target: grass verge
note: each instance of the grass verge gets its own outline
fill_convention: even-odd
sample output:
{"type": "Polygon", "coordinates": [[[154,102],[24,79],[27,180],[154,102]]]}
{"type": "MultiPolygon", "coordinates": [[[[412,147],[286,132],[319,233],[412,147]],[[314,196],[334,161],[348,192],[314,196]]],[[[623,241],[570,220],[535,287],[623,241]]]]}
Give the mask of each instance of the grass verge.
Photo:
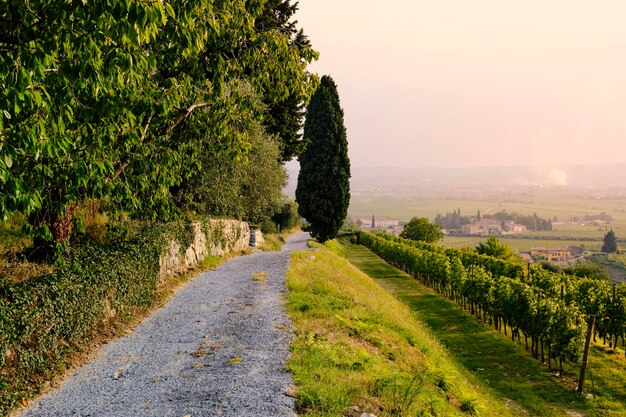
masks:
{"type": "Polygon", "coordinates": [[[291,230],[279,233],[269,233],[263,235],[264,243],[258,248],[264,251],[281,251],[283,245],[292,234],[300,229],[293,229],[291,230]]]}
{"type": "Polygon", "coordinates": [[[465,368],[487,384],[505,401],[512,400],[528,411],[530,415],[545,416],[574,416],[578,415],[603,416],[625,416],[626,411],[626,359],[620,355],[602,353],[603,348],[599,345],[592,348],[587,386],[590,397],[586,398],[574,392],[578,364],[569,364],[565,367],[569,377],[559,378],[529,355],[522,346],[512,342],[505,336],[484,325],[455,304],[430,290],[411,277],[389,265],[363,246],[345,244],[340,246],[342,251],[354,265],[374,279],[382,287],[409,306],[447,348],[450,354],[465,368]]]}
{"type": "MultiPolygon", "coordinates": [[[[308,416],[359,416],[363,411],[382,416],[513,416],[522,411],[514,404],[500,401],[488,386],[470,373],[459,367],[433,335],[417,320],[408,307],[386,292],[369,277],[350,264],[345,258],[326,247],[315,245],[319,249],[312,255],[309,251],[293,253],[287,277],[288,292],[286,305],[293,324],[296,337],[291,346],[292,354],[288,365],[297,386],[295,395],[298,411],[308,416]]],[[[330,241],[329,246],[340,253],[341,247],[330,241]]]]}

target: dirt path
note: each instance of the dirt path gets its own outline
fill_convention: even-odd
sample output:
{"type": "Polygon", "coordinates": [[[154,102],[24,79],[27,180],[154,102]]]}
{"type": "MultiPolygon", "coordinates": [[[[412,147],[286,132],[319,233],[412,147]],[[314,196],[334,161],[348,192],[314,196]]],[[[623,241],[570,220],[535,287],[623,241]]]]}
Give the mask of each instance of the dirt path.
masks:
{"type": "Polygon", "coordinates": [[[283,370],[290,342],[289,322],[280,303],[290,251],[306,249],[307,233],[297,233],[289,239],[282,252],[260,252],[231,260],[213,271],[204,274],[179,291],[169,303],[138,326],[131,335],[115,340],[101,350],[96,358],[63,383],[61,387],[36,401],[20,415],[24,417],[43,416],[108,416],[112,417],[137,416],[179,417],[222,416],[293,416],[294,401],[286,395],[291,383],[290,375],[283,370]]]}

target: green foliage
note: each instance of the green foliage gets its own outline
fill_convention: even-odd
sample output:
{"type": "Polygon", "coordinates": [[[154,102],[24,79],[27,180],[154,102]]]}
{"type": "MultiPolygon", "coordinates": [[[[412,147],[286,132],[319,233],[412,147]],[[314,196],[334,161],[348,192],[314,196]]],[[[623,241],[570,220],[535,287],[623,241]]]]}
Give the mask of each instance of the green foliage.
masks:
{"type": "Polygon", "coordinates": [[[460,410],[467,414],[472,415],[478,415],[478,411],[476,407],[476,400],[472,398],[467,398],[462,400],[460,406],[460,410]]]}
{"type": "MultiPolygon", "coordinates": [[[[500,333],[489,330],[484,322],[478,320],[460,306],[438,294],[408,275],[401,272],[364,247],[345,244],[343,250],[351,263],[370,276],[383,288],[411,308],[414,316],[418,317],[446,348],[447,352],[467,370],[489,384],[489,391],[495,394],[513,415],[557,416],[568,417],[574,410],[588,416],[621,416],[624,412],[623,392],[624,372],[614,370],[623,368],[626,358],[605,354],[600,349],[594,350],[591,360],[596,387],[593,400],[588,400],[574,391],[569,378],[559,381],[555,380],[553,372],[547,369],[528,355],[519,343],[511,343],[511,339],[500,333]],[[606,373],[601,380],[598,376],[601,372],[606,373]],[[603,385],[610,380],[610,387],[603,385]],[[604,388],[598,388],[601,382],[604,388]]],[[[436,385],[443,391],[449,390],[449,374],[441,369],[435,376],[436,385]]],[[[494,409],[486,408],[484,404],[478,404],[478,414],[483,416],[497,413],[494,409]]],[[[447,415],[440,410],[434,415],[428,403],[426,409],[417,416],[447,415]]],[[[565,363],[566,370],[573,375],[577,370],[578,364],[565,363]]],[[[469,398],[477,398],[468,393],[456,398],[460,401],[469,398]]]]}
{"type": "Polygon", "coordinates": [[[378,233],[377,235],[387,240],[400,243],[423,250],[445,254],[450,259],[458,259],[464,268],[472,268],[472,266],[480,267],[484,269],[494,276],[504,276],[520,278],[524,276],[524,271],[522,265],[516,262],[510,262],[487,255],[480,254],[469,248],[463,248],[459,249],[453,248],[446,248],[430,243],[416,241],[382,233],[378,233]]]}
{"type": "MultiPolygon", "coordinates": [[[[521,333],[532,340],[531,351],[535,357],[539,357],[539,348],[546,348],[548,363],[555,358],[561,366],[563,360],[578,360],[587,323],[581,314],[596,314],[598,322],[597,332],[615,346],[626,330],[626,302],[621,294],[623,290],[617,291],[610,297],[607,282],[587,279],[573,279],[566,275],[553,273],[535,265],[531,267],[528,278],[522,274],[502,275],[491,274],[478,263],[465,264],[459,255],[465,252],[443,251],[434,246],[425,244],[420,248],[388,235],[373,235],[361,232],[359,241],[388,262],[403,270],[439,292],[462,304],[478,317],[492,321],[498,330],[510,326],[513,338],[520,338],[521,333]]],[[[518,271],[514,266],[509,271],[518,271]]]]}
{"type": "Polygon", "coordinates": [[[517,257],[509,246],[505,244],[500,242],[497,238],[492,236],[487,241],[479,243],[479,244],[476,248],[477,253],[482,254],[509,261],[516,259],[517,257]]]}
{"type": "Polygon", "coordinates": [[[535,212],[532,216],[526,215],[522,215],[518,213],[509,213],[505,211],[483,216],[485,218],[492,218],[502,222],[509,221],[513,221],[518,224],[526,226],[528,230],[537,231],[551,231],[553,227],[551,219],[546,219],[540,218],[535,212]]]}
{"type": "Polygon", "coordinates": [[[322,242],[336,236],[346,217],[350,198],[349,184],[350,172],[346,133],[337,87],[331,77],[323,76],[319,87],[312,98],[308,110],[304,128],[304,137],[308,144],[306,149],[300,156],[300,170],[296,192],[296,200],[299,205],[299,213],[309,223],[312,236],[322,242]]]}
{"type": "MultiPolygon", "coordinates": [[[[206,153],[200,157],[203,169],[196,175],[186,180],[174,194],[178,205],[206,215],[238,218],[258,226],[272,225],[271,216],[280,210],[283,199],[282,190],[286,183],[287,177],[284,167],[280,161],[280,146],[277,137],[268,135],[252,115],[241,111],[240,118],[246,124],[240,128],[242,134],[247,134],[250,148],[246,157],[234,157],[227,153],[206,153]]],[[[255,94],[246,86],[240,85],[241,94],[255,94]]],[[[257,106],[262,107],[261,103],[257,100],[257,106]]]]}
{"type": "Polygon", "coordinates": [[[602,252],[609,253],[614,253],[618,251],[617,240],[615,233],[611,228],[605,235],[603,239],[602,252]]]}
{"type": "Polygon", "coordinates": [[[404,227],[404,228],[400,235],[403,238],[430,243],[434,243],[443,238],[444,234],[439,225],[432,223],[427,218],[421,218],[413,217],[404,227]]]}
{"type": "MultiPolygon", "coordinates": [[[[434,223],[446,229],[460,229],[462,225],[468,224],[472,223],[472,219],[468,216],[461,216],[460,209],[455,209],[452,213],[448,212],[443,216],[438,213],[434,220],[434,223]]],[[[476,220],[480,220],[480,212],[478,210],[476,220]]]]}
{"type": "MultiPolygon", "coordinates": [[[[308,101],[309,97],[300,91],[294,91],[281,98],[272,100],[265,100],[268,107],[264,120],[264,125],[268,133],[279,136],[281,145],[281,161],[287,161],[300,154],[305,147],[300,134],[305,113],[304,104],[308,101]]],[[[289,46],[294,53],[299,56],[304,66],[318,55],[312,48],[309,40],[302,30],[298,30],[295,23],[292,19],[298,8],[298,3],[292,4],[291,0],[267,0],[264,6],[264,11],[255,22],[257,32],[275,30],[288,37],[289,46]]]]}
{"type": "MultiPolygon", "coordinates": [[[[63,372],[69,365],[69,361],[76,352],[88,348],[92,340],[101,334],[111,331],[112,323],[128,323],[139,313],[147,311],[156,300],[159,283],[159,258],[172,238],[185,247],[193,242],[195,229],[188,221],[161,226],[126,228],[111,231],[106,242],[99,243],[92,240],[81,240],[70,249],[65,266],[50,274],[26,280],[16,284],[0,283],[0,387],[8,387],[0,390],[0,414],[5,415],[25,398],[31,398],[49,381],[63,372]]],[[[223,245],[219,227],[214,227],[207,238],[207,249],[214,245],[223,245]]],[[[217,257],[208,257],[203,266],[217,265],[217,257]]]]}
{"type": "Polygon", "coordinates": [[[298,213],[298,206],[296,202],[286,197],[279,211],[272,216],[272,220],[280,231],[290,230],[300,225],[301,219],[298,213]]]}
{"type": "Polygon", "coordinates": [[[67,364],[68,355],[81,348],[103,328],[112,311],[121,322],[128,320],[136,308],[146,308],[153,300],[158,281],[159,253],[155,236],[148,232],[132,241],[103,246],[87,241],[82,243],[71,250],[67,265],[51,275],[29,280],[15,285],[3,285],[0,289],[0,360],[1,364],[0,383],[10,383],[11,389],[0,391],[0,412],[4,414],[17,404],[21,398],[29,398],[42,382],[63,371],[67,364]]]}
{"type": "MultiPolygon", "coordinates": [[[[286,306],[293,323],[295,337],[291,346],[291,356],[287,366],[292,373],[296,387],[295,400],[299,414],[315,416],[330,416],[353,415],[346,407],[356,407],[370,414],[391,416],[419,416],[426,406],[439,415],[461,415],[457,398],[476,398],[476,407],[487,416],[503,416],[514,415],[484,384],[451,361],[447,349],[439,344],[405,304],[396,299],[340,256],[329,251],[346,247],[334,240],[329,240],[322,246],[316,244],[315,258],[306,252],[294,253],[291,258],[291,267],[287,274],[288,293],[286,306]],[[445,376],[445,392],[441,387],[442,376],[445,376]]],[[[397,271],[391,280],[396,281],[404,275],[397,271]]]]}
{"type": "Polygon", "coordinates": [[[569,267],[563,268],[563,272],[578,277],[586,277],[594,279],[603,280],[608,280],[608,275],[605,269],[601,266],[589,261],[581,262],[569,267]]]}
{"type": "MultiPolygon", "coordinates": [[[[280,29],[286,22],[262,30],[255,23],[264,16],[272,16],[276,3],[236,1],[229,2],[199,1],[109,1],[106,6],[85,6],[81,1],[59,2],[42,0],[32,2],[10,1],[0,14],[0,217],[19,211],[27,216],[40,237],[61,241],[69,238],[73,204],[82,199],[108,197],[113,205],[155,219],[173,218],[179,214],[170,191],[202,170],[202,155],[224,152],[235,157],[245,155],[250,147],[248,133],[239,126],[241,113],[254,111],[254,103],[232,86],[245,81],[271,109],[288,98],[298,107],[306,102],[317,85],[317,78],[306,71],[306,67],[317,55],[308,44],[295,44],[297,35],[280,29]]],[[[256,114],[256,121],[262,120],[267,110],[256,114]]]]}

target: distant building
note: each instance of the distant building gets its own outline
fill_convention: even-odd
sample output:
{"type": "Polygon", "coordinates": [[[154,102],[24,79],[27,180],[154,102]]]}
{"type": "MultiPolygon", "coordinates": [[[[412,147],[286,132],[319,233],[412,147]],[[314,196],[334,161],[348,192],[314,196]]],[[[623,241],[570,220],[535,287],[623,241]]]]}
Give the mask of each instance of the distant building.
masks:
{"type": "Polygon", "coordinates": [[[541,257],[551,262],[560,262],[569,260],[574,257],[578,256],[583,252],[579,246],[569,246],[567,247],[555,248],[533,247],[530,248],[530,254],[534,260],[541,257]]]}
{"type": "Polygon", "coordinates": [[[373,221],[372,228],[386,228],[398,226],[399,221],[400,220],[382,216],[378,217],[372,216],[373,221]]]}
{"type": "Polygon", "coordinates": [[[371,217],[367,216],[354,216],[353,219],[361,229],[381,229],[394,228],[398,226],[400,220],[388,217],[372,215],[371,217]]]}
{"type": "Polygon", "coordinates": [[[518,224],[511,220],[502,222],[491,218],[486,218],[475,222],[471,224],[462,225],[461,227],[463,234],[479,235],[483,236],[498,235],[506,232],[509,233],[522,232],[527,230],[526,226],[518,224]]]}
{"type": "Polygon", "coordinates": [[[462,230],[464,234],[470,234],[486,236],[500,234],[502,230],[502,222],[496,220],[490,219],[482,219],[484,220],[477,221],[472,224],[463,225],[462,230]]]}
{"type": "Polygon", "coordinates": [[[526,231],[527,227],[523,225],[515,223],[514,221],[510,220],[504,222],[504,231],[511,233],[522,232],[526,231]]]}

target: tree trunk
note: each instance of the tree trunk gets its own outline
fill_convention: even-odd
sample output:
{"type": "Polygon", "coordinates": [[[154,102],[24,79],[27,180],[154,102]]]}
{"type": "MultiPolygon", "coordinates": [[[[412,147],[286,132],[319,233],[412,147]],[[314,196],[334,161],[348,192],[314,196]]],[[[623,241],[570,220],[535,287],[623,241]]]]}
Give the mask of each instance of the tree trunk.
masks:
{"type": "Polygon", "coordinates": [[[77,202],[72,202],[62,215],[54,214],[50,208],[42,208],[30,214],[28,218],[29,224],[33,227],[44,226],[48,228],[54,237],[53,241],[48,240],[43,234],[39,234],[34,237],[32,256],[39,259],[49,259],[54,256],[54,244],[57,244],[69,241],[71,235],[73,214],[77,206],[77,202]]]}
{"type": "Polygon", "coordinates": [[[67,242],[71,235],[71,230],[72,224],[73,214],[76,208],[77,204],[76,202],[72,202],[68,208],[63,216],[57,216],[53,218],[52,225],[52,230],[54,234],[56,242],[67,242]]]}

